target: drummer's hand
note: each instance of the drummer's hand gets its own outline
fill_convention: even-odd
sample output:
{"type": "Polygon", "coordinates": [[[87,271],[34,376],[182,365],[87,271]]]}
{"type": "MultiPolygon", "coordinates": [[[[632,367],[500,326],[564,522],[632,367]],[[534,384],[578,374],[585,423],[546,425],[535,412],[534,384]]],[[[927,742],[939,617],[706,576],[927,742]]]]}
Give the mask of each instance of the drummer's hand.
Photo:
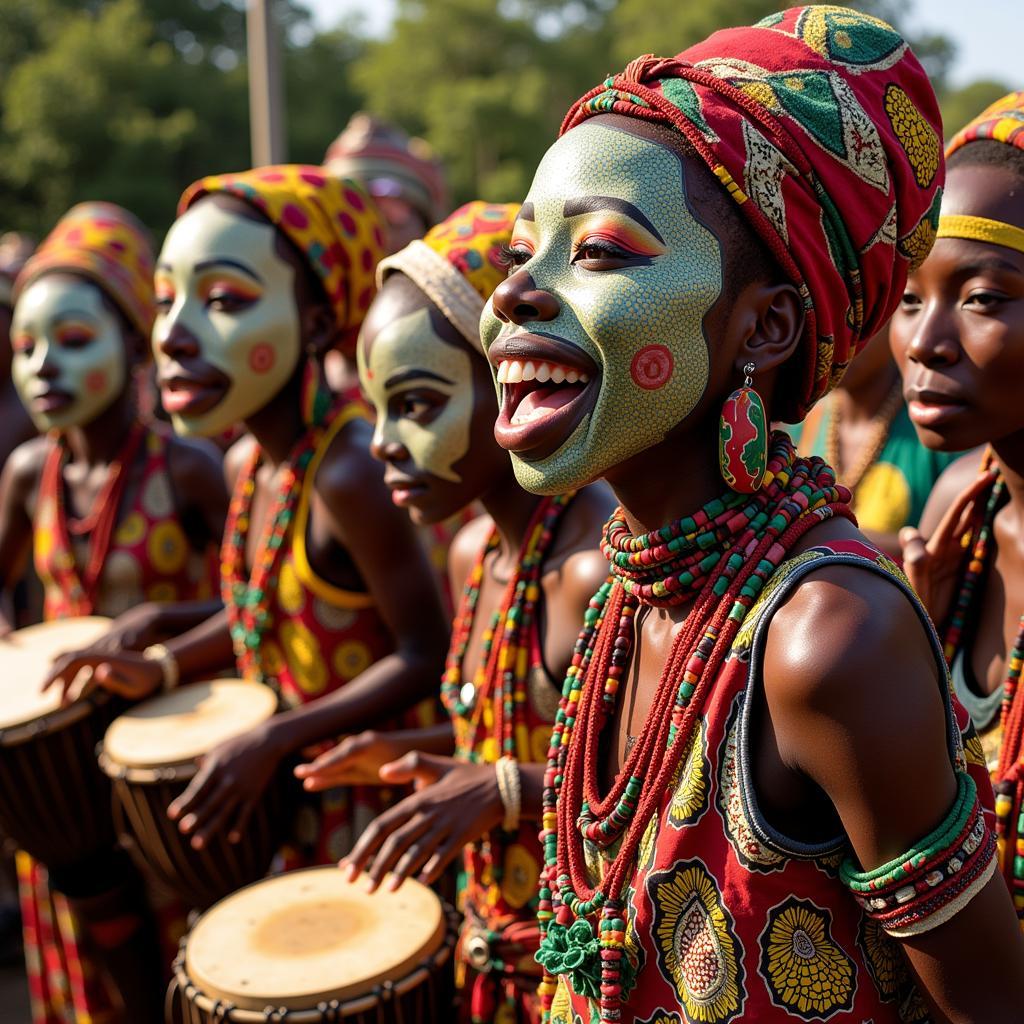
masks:
{"type": "Polygon", "coordinates": [[[303,781],[303,788],[308,791],[320,791],[341,785],[383,785],[379,772],[384,765],[402,756],[409,748],[407,744],[397,740],[394,733],[367,730],[361,733],[346,737],[336,746],[321,755],[311,762],[300,764],[294,768],[294,775],[303,781]]]}
{"type": "Polygon", "coordinates": [[[177,822],[180,832],[191,837],[191,846],[198,850],[203,849],[217,833],[227,832],[229,842],[239,842],[250,817],[276,770],[283,755],[274,742],[270,730],[264,726],[222,743],[203,758],[200,769],[184,792],[169,805],[167,812],[170,819],[177,822]]]}
{"type": "Polygon", "coordinates": [[[931,536],[926,541],[915,527],[904,527],[899,533],[905,571],[912,585],[931,616],[937,622],[943,620],[949,611],[963,556],[962,539],[968,528],[974,499],[991,484],[995,476],[994,471],[980,475],[961,493],[947,510],[931,536]]]}
{"type": "Polygon", "coordinates": [[[85,650],[63,654],[54,661],[50,675],[41,688],[45,691],[56,684],[62,687],[62,703],[67,704],[79,699],[98,687],[105,689],[133,701],[140,700],[156,692],[162,686],[163,676],[159,664],[133,652],[122,652],[114,656],[109,653],[90,648],[85,650]]]}
{"type": "Polygon", "coordinates": [[[98,652],[140,651],[150,645],[166,639],[165,632],[160,626],[163,607],[157,602],[144,602],[118,616],[112,623],[108,632],[96,642],[92,649],[98,652]]]}
{"type": "Polygon", "coordinates": [[[504,813],[494,765],[470,764],[453,759],[414,751],[383,767],[380,772],[381,779],[392,784],[415,782],[418,791],[377,817],[364,831],[352,851],[338,866],[348,869],[348,878],[353,881],[360,871],[366,870],[370,880],[369,891],[376,890],[386,874],[391,873],[388,889],[394,890],[408,877],[416,875],[425,885],[435,881],[465,846],[501,823],[504,813]]]}

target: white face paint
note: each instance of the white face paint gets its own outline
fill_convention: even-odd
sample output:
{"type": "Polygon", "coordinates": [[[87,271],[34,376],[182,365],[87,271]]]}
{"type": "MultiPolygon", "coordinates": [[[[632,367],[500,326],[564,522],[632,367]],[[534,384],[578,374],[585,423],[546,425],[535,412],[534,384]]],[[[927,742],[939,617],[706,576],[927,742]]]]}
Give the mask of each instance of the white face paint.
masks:
{"type": "Polygon", "coordinates": [[[447,481],[458,482],[462,479],[453,467],[466,455],[469,448],[474,402],[471,355],[438,336],[433,327],[429,311],[425,308],[401,317],[382,328],[369,346],[363,341],[358,347],[358,362],[361,385],[376,409],[375,443],[382,447],[397,441],[407,450],[418,469],[447,481]]]}
{"type": "Polygon", "coordinates": [[[269,222],[258,222],[204,199],[174,222],[159,257],[155,279],[158,313],[152,338],[163,403],[178,433],[214,436],[266,407],[293,375],[301,356],[301,330],[294,290],[294,269],[276,250],[276,230],[269,222]],[[197,360],[164,350],[175,329],[183,330],[199,345],[197,360]]]}
{"type": "Polygon", "coordinates": [[[128,379],[126,353],[122,325],[115,313],[105,304],[98,285],[65,273],[40,276],[23,291],[14,310],[11,333],[13,350],[12,377],[19,395],[39,431],[86,425],[106,410],[123,392],[128,379]]]}

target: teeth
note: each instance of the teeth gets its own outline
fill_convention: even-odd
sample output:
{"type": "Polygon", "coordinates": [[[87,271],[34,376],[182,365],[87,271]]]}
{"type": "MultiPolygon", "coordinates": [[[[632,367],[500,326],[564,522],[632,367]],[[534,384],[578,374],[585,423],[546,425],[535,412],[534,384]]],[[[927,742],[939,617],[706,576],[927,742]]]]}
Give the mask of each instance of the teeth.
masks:
{"type": "Polygon", "coordinates": [[[574,384],[578,382],[579,376],[576,370],[571,370],[567,372],[565,379],[566,383],[570,384],[574,384]]]}
{"type": "Polygon", "coordinates": [[[551,367],[545,363],[540,363],[536,370],[535,378],[538,382],[543,383],[547,382],[550,378],[551,374],[551,367]]]}
{"type": "Polygon", "coordinates": [[[517,383],[521,382],[523,378],[522,374],[523,368],[522,364],[518,360],[513,360],[509,365],[505,383],[517,383]]]}
{"type": "Polygon", "coordinates": [[[522,381],[530,381],[534,379],[536,374],[536,368],[534,363],[528,360],[523,367],[522,372],[522,381]]]}
{"type": "Polygon", "coordinates": [[[560,384],[564,382],[566,378],[565,370],[561,367],[557,366],[551,370],[551,381],[556,384],[560,384]]]}
{"type": "Polygon", "coordinates": [[[510,421],[514,425],[520,425],[531,421],[543,416],[547,415],[547,411],[541,408],[537,408],[526,414],[515,414],[510,421]]]}
{"type": "Polygon", "coordinates": [[[498,384],[509,384],[533,381],[543,384],[549,382],[556,384],[585,384],[589,382],[589,375],[574,369],[547,362],[537,361],[502,360],[499,365],[496,377],[498,384]]]}
{"type": "Polygon", "coordinates": [[[579,373],[579,382],[584,384],[588,383],[589,379],[588,375],[584,373],[579,373]]]}
{"type": "Polygon", "coordinates": [[[499,365],[496,379],[498,383],[507,383],[507,373],[509,364],[507,360],[502,360],[499,365]]]}

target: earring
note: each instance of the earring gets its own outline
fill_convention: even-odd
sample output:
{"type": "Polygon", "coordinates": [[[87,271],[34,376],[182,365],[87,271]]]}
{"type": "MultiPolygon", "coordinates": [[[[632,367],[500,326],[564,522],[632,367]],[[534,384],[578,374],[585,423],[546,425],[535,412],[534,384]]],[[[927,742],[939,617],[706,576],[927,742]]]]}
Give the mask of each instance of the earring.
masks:
{"type": "Polygon", "coordinates": [[[330,406],[330,394],[323,381],[320,364],[316,356],[316,350],[311,346],[306,348],[306,359],[303,371],[300,392],[300,407],[303,422],[309,426],[318,425],[324,420],[330,406]]]}
{"type": "Polygon", "coordinates": [[[764,407],[761,397],[752,386],[752,376],[756,369],[755,364],[749,361],[743,366],[744,384],[731,393],[725,401],[721,412],[719,430],[719,458],[721,475],[730,489],[742,493],[755,493],[760,487],[766,470],[768,443],[768,434],[764,407]]]}

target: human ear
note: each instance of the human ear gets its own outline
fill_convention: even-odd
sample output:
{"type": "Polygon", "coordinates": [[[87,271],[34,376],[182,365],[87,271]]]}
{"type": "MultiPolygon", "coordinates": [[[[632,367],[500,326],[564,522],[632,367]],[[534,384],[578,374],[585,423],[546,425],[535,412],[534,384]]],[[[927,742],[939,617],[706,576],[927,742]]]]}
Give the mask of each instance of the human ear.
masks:
{"type": "Polygon", "coordinates": [[[339,333],[334,312],[326,302],[313,302],[307,304],[302,308],[300,317],[303,346],[305,350],[314,352],[318,359],[323,359],[327,352],[336,347],[339,333]]]}
{"type": "Polygon", "coordinates": [[[759,374],[777,369],[791,358],[800,342],[804,325],[804,309],[798,290],[789,283],[752,282],[741,290],[734,307],[739,316],[738,326],[742,340],[736,356],[736,366],[740,367],[753,361],[759,374]]]}

